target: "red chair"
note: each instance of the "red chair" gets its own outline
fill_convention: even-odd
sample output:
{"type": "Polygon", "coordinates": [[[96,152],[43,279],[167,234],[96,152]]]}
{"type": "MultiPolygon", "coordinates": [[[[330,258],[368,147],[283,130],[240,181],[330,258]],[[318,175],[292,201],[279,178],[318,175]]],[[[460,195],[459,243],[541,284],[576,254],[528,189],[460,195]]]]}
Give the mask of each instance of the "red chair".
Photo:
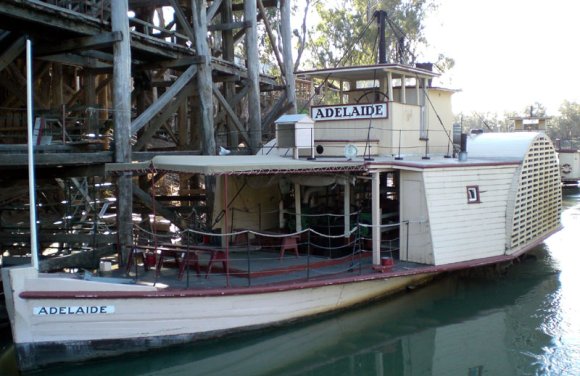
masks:
{"type": "Polygon", "coordinates": [[[228,273],[228,260],[224,251],[218,250],[216,250],[212,252],[207,268],[206,276],[206,280],[211,272],[211,270],[214,262],[218,262],[221,261],[222,263],[223,269],[225,273],[228,273]]]}
{"type": "Polygon", "coordinates": [[[201,269],[200,267],[198,255],[194,252],[190,251],[185,253],[179,265],[179,269],[178,278],[180,281],[183,277],[185,270],[186,266],[191,265],[189,266],[193,266],[195,270],[198,277],[200,276],[201,269]]]}
{"type": "Polygon", "coordinates": [[[299,257],[298,245],[297,242],[298,236],[294,235],[283,238],[281,245],[280,252],[280,260],[283,258],[286,250],[290,251],[294,250],[296,257],[299,257]]]}

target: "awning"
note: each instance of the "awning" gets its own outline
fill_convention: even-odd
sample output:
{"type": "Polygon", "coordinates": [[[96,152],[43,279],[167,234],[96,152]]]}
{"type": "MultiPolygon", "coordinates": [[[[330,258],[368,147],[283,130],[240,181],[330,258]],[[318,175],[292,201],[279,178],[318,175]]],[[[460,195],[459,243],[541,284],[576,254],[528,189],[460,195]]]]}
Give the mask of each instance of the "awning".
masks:
{"type": "Polygon", "coordinates": [[[196,174],[211,175],[247,175],[313,173],[361,171],[365,168],[364,161],[328,160],[306,160],[267,155],[258,155],[242,156],[238,155],[228,156],[156,156],[151,161],[136,163],[122,163],[106,164],[107,173],[118,173],[126,171],[138,172],[151,171],[159,171],[196,174]]]}

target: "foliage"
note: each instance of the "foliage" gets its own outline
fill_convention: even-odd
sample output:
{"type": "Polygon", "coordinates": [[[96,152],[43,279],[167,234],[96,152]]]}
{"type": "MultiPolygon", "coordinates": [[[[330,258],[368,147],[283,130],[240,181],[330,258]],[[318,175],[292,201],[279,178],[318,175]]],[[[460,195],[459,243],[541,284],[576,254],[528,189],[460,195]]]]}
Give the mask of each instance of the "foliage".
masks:
{"type": "Polygon", "coordinates": [[[427,12],[437,7],[432,0],[338,0],[330,4],[326,1],[313,4],[320,19],[314,30],[312,37],[307,43],[307,47],[310,53],[310,63],[316,67],[334,67],[340,65],[356,65],[373,64],[377,62],[378,40],[378,28],[374,13],[378,10],[386,10],[388,19],[386,35],[388,54],[387,60],[391,62],[396,61],[411,64],[416,62],[416,52],[419,47],[426,44],[423,21],[427,12]],[[403,41],[401,48],[404,52],[403,56],[397,57],[397,43],[403,41]]]}
{"type": "Polygon", "coordinates": [[[580,104],[574,102],[564,101],[559,109],[560,115],[551,120],[552,128],[550,134],[553,140],[557,138],[564,140],[580,139],[580,104]]]}
{"type": "Polygon", "coordinates": [[[564,101],[559,108],[559,115],[551,116],[547,113],[546,108],[543,104],[536,102],[525,108],[520,112],[507,112],[500,116],[496,113],[487,113],[457,114],[455,121],[461,124],[463,131],[469,131],[473,129],[482,129],[486,132],[495,131],[507,132],[513,130],[513,121],[509,118],[530,116],[539,117],[549,117],[547,124],[547,134],[554,140],[558,139],[565,140],[576,140],[580,139],[580,104],[568,101],[564,101]]]}

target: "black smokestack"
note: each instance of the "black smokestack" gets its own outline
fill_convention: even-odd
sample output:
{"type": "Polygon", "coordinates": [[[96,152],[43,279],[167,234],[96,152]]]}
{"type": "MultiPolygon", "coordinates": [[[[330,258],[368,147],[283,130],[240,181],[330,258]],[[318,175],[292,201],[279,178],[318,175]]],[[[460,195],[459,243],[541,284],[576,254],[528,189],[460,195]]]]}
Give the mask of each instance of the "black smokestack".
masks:
{"type": "Polygon", "coordinates": [[[379,41],[378,64],[387,64],[386,41],[385,35],[386,27],[386,20],[387,14],[384,10],[380,10],[375,12],[375,16],[377,17],[379,41]]]}

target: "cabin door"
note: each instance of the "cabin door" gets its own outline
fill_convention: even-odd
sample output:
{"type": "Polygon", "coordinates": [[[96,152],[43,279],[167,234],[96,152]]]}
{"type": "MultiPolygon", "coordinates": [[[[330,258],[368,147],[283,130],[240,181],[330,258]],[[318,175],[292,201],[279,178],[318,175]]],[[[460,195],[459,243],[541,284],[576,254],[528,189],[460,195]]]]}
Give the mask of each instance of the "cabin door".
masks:
{"type": "Polygon", "coordinates": [[[400,242],[400,259],[402,260],[428,264],[433,264],[433,259],[430,232],[426,202],[423,184],[422,180],[412,180],[403,178],[401,182],[401,208],[400,217],[401,221],[400,242]]]}

